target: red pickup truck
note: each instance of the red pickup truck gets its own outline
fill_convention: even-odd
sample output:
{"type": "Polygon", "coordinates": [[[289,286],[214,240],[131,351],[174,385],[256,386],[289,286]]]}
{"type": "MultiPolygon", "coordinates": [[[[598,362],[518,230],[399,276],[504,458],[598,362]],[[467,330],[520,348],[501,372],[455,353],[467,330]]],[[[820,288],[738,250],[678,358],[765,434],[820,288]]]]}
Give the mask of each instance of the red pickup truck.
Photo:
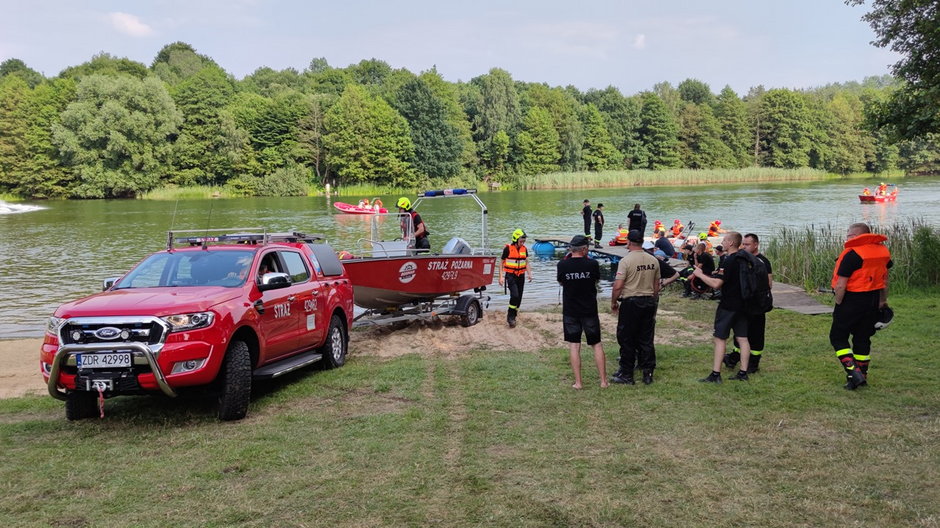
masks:
{"type": "Polygon", "coordinates": [[[50,318],[40,354],[41,370],[52,396],[65,401],[66,416],[70,421],[104,414],[104,398],[128,394],[162,393],[171,397],[189,387],[210,387],[218,397],[218,417],[222,420],[238,420],[247,414],[253,380],[273,378],[317,362],[329,369],[344,365],[353,313],[353,288],[334,250],[319,237],[295,233],[274,234],[258,232],[212,234],[203,229],[198,236],[177,236],[192,232],[169,232],[166,250],[151,254],[118,280],[106,280],[103,292],[61,305],[50,318]]]}

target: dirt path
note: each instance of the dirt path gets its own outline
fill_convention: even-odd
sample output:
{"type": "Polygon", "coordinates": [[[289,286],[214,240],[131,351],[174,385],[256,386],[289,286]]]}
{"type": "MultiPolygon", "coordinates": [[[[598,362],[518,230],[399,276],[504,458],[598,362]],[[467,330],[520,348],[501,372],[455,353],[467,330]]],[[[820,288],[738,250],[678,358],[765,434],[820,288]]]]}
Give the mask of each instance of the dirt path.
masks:
{"type": "MultiPolygon", "coordinates": [[[[562,314],[543,312],[520,312],[517,328],[511,331],[506,327],[504,312],[487,311],[477,325],[467,328],[459,326],[455,317],[429,322],[416,322],[397,327],[388,326],[356,330],[351,334],[350,355],[389,358],[412,353],[432,352],[448,358],[456,358],[475,350],[481,350],[534,352],[548,348],[564,348],[561,329],[562,314]]],[[[0,340],[0,398],[6,398],[46,394],[47,390],[39,371],[38,356],[42,339],[0,340]]],[[[682,346],[709,340],[709,329],[705,324],[695,328],[682,319],[680,314],[660,309],[657,318],[658,328],[670,328],[670,332],[657,334],[656,343],[682,346]]],[[[608,312],[601,312],[601,319],[605,348],[609,357],[617,355],[617,346],[615,341],[616,317],[608,312]]]]}

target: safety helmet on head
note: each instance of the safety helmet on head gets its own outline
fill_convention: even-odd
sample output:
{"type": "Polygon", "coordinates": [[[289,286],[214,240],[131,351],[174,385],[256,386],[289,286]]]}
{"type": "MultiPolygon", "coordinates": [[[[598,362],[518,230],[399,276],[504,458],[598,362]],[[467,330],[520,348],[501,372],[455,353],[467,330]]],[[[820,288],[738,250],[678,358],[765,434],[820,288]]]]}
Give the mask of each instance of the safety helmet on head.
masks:
{"type": "Polygon", "coordinates": [[[708,236],[706,232],[701,232],[700,234],[699,232],[698,238],[701,240],[707,240],[708,236]]]}
{"type": "Polygon", "coordinates": [[[511,238],[512,242],[516,242],[521,238],[526,238],[526,233],[521,229],[517,229],[512,233],[511,238]]]}
{"type": "Polygon", "coordinates": [[[678,224],[681,223],[679,219],[675,219],[674,222],[674,224],[678,224]]]}
{"type": "Polygon", "coordinates": [[[716,220],[713,222],[717,225],[720,225],[721,223],[721,221],[720,220],[716,220]]]}
{"type": "Polygon", "coordinates": [[[405,197],[401,197],[397,202],[397,207],[403,209],[410,209],[411,205],[411,203],[409,199],[405,197]]]}

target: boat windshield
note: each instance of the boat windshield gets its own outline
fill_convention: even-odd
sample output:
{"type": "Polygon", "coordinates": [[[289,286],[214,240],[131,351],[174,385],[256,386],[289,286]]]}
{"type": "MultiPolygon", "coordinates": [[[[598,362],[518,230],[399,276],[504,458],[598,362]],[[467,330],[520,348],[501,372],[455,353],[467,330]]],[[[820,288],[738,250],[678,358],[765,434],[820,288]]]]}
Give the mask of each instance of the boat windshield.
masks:
{"type": "Polygon", "coordinates": [[[150,256],[134,268],[117,283],[113,289],[208,286],[235,287],[241,286],[247,279],[255,251],[227,250],[223,251],[201,250],[195,251],[162,252],[150,256]]]}

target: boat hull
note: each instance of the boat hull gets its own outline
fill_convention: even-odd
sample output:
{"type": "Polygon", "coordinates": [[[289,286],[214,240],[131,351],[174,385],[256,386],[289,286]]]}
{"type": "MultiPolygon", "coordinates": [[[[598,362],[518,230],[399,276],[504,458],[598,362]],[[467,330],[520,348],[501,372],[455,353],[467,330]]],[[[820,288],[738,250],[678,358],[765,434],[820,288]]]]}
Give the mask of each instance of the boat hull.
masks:
{"type": "Polygon", "coordinates": [[[419,255],[413,256],[378,258],[355,258],[342,261],[353,287],[355,305],[370,309],[387,309],[417,302],[430,301],[440,297],[487,286],[492,283],[495,267],[496,257],[491,255],[419,255]]]}
{"type": "Polygon", "coordinates": [[[383,214],[388,212],[387,208],[381,207],[377,210],[373,208],[360,207],[358,206],[342,202],[333,202],[334,207],[344,213],[351,214],[372,214],[381,213],[383,214]]]}
{"type": "Polygon", "coordinates": [[[887,195],[858,195],[859,199],[861,203],[875,203],[894,202],[897,198],[897,194],[891,194],[887,195]]]}

